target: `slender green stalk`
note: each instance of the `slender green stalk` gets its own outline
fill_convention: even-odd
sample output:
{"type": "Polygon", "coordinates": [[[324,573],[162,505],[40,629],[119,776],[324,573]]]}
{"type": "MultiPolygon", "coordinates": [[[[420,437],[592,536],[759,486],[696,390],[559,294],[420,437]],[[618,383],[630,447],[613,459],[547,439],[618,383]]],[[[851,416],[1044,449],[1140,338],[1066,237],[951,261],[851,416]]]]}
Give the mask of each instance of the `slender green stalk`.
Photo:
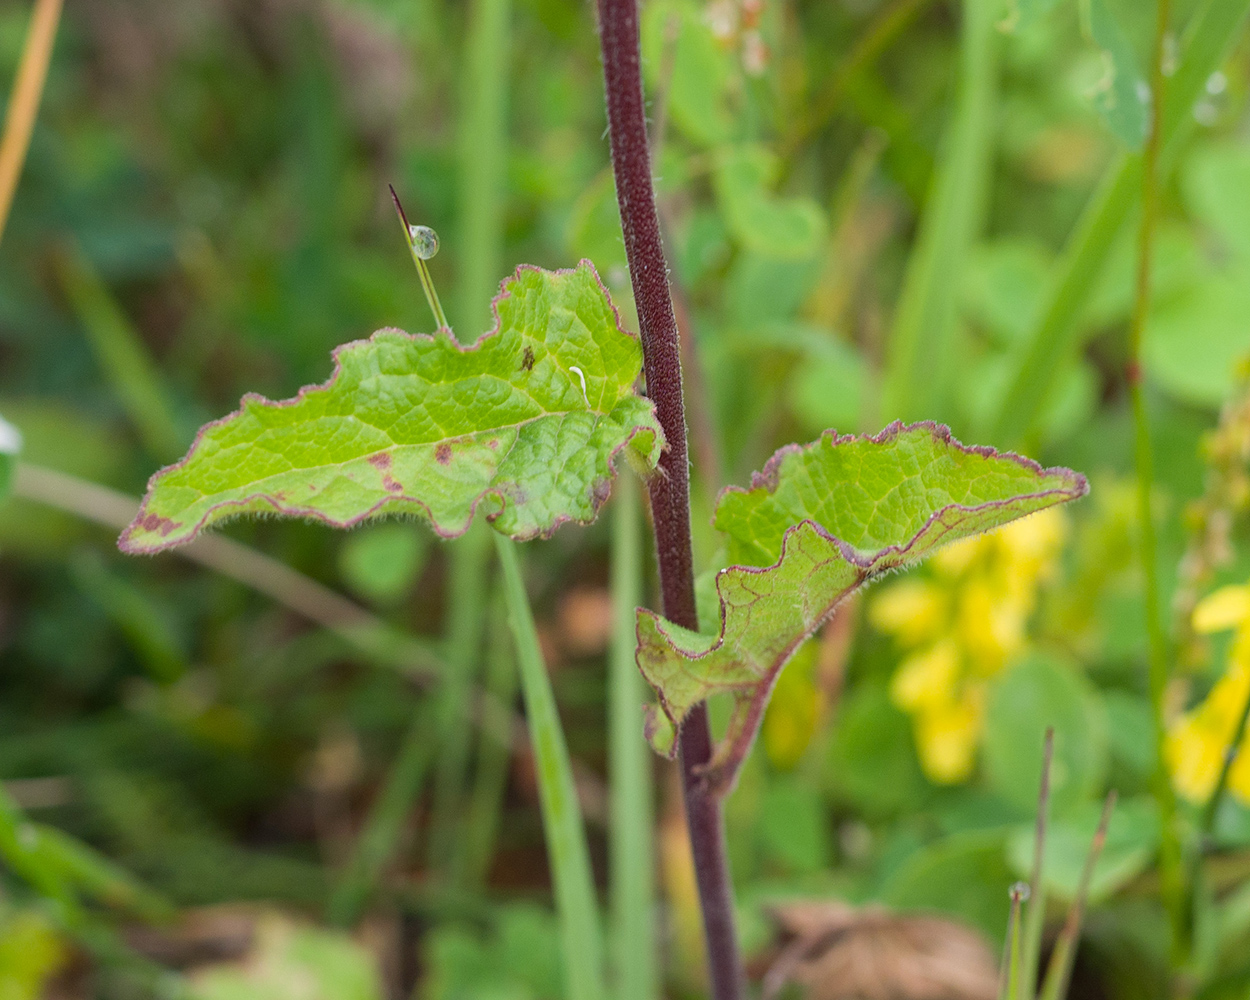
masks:
{"type": "Polygon", "coordinates": [[[641,733],[641,709],[644,702],[643,682],[635,661],[635,614],[642,601],[642,560],[641,517],[637,484],[628,471],[618,475],[612,515],[611,580],[613,607],[613,637],[609,661],[610,843],[613,956],[615,963],[615,996],[620,1000],[655,1000],[659,995],[658,971],[655,959],[657,942],[653,921],[654,895],[653,795],[650,752],[641,733]]]}
{"type": "Polygon", "coordinates": [[[375,888],[386,866],[394,855],[403,831],[403,827],[428,773],[434,742],[430,739],[431,725],[429,710],[423,708],[414,714],[404,738],[398,758],[388,774],[384,787],[374,804],[361,834],[354,843],[352,856],[331,896],[327,909],[327,918],[330,923],[342,926],[353,925],[375,888]]]}
{"type": "MultiPolygon", "coordinates": [[[[1000,445],[1018,446],[1034,426],[1066,362],[1079,346],[1081,313],[1134,204],[1142,182],[1143,155],[1123,155],[1114,162],[1088,204],[1063,253],[1047,299],[1035,325],[1014,357],[1011,376],[988,435],[1000,445]]],[[[1192,108],[1210,76],[1227,55],[1250,8],[1250,0],[1208,0],[1190,19],[1177,72],[1170,77],[1162,109],[1158,174],[1165,177],[1194,126],[1192,108]]]]}
{"type": "Polygon", "coordinates": [[[472,341],[490,317],[490,302],[501,276],[508,138],[507,121],[511,0],[473,0],[468,13],[468,30],[465,38],[461,128],[459,132],[459,272],[455,316],[467,340],[472,341]]]}
{"type": "Polygon", "coordinates": [[[802,109],[797,123],[786,138],[780,152],[782,159],[788,162],[809,138],[832,119],[839,107],[851,80],[873,62],[899,38],[924,10],[932,0],[896,0],[891,4],[881,8],[863,33],[828,77],[819,94],[813,96],[808,105],[811,110],[802,109]]]}
{"type": "Polygon", "coordinates": [[[1017,882],[1010,889],[1011,906],[1000,971],[998,995],[999,1000],[1020,1000],[1021,938],[1021,910],[1023,902],[1028,896],[1028,885],[1017,882]]]}
{"type": "Polygon", "coordinates": [[[1166,738],[1165,693],[1168,677],[1168,642],[1162,619],[1152,502],[1153,466],[1151,435],[1142,382],[1141,343],[1150,308],[1151,269],[1158,212],[1159,157],[1162,141],[1161,117],[1166,79],[1163,66],[1170,17],[1170,0],[1159,0],[1151,72],[1151,122],[1143,159],[1141,224],[1135,301],[1129,328],[1127,381],[1130,389],[1135,429],[1135,447],[1137,471],[1137,502],[1146,622],[1149,645],[1149,688],[1153,714],[1157,754],[1152,786],[1159,808],[1162,831],[1160,866],[1163,899],[1172,919],[1175,947],[1180,955],[1188,951],[1188,938],[1184,899],[1184,877],[1179,837],[1176,827],[1176,801],[1163,752],[1166,738]]]}
{"type": "MultiPolygon", "coordinates": [[[[469,887],[480,886],[484,880],[494,851],[512,747],[483,725],[480,732],[476,752],[476,768],[466,823],[467,844],[464,853],[464,881],[469,887]]],[[[516,665],[509,634],[501,590],[492,602],[492,611],[488,623],[485,689],[498,705],[511,706],[516,693],[516,665]]]]}
{"type": "MultiPolygon", "coordinates": [[[[1198,915],[1200,894],[1204,891],[1203,878],[1203,859],[1209,847],[1221,803],[1226,793],[1232,768],[1236,760],[1250,720],[1250,691],[1248,691],[1229,744],[1225,751],[1216,783],[1199,816],[1197,836],[1187,849],[1184,870],[1184,883],[1186,926],[1187,937],[1193,937],[1198,915]]],[[[1198,956],[1184,956],[1193,962],[1198,956]]]]}
{"type": "Polygon", "coordinates": [[[438,328],[447,330],[451,329],[444,312],[426,262],[430,258],[437,254],[439,246],[437,234],[429,227],[410,224],[393,186],[391,193],[401,224],[406,242],[421,282],[422,288],[438,328]]]}
{"type": "Polygon", "coordinates": [[[23,168],[47,76],[62,9],[62,0],[37,0],[26,38],[16,78],[6,112],[3,134],[0,138],[0,238],[4,232],[20,176],[23,168]]]}
{"type": "Polygon", "coordinates": [[[1085,910],[1092,882],[1093,873],[1105,843],[1110,820],[1117,798],[1116,791],[1111,791],[1106,798],[1099,826],[1091,843],[1078,887],[1077,893],[1051,955],[1039,1000],[1065,1000],[1081,932],[1085,910]]]}
{"type": "Polygon", "coordinates": [[[167,462],[175,461],[182,455],[187,442],[179,430],[180,424],[155,361],[140,336],[90,262],[75,243],[71,242],[53,258],[59,280],[88,338],[98,361],[112,385],[122,406],[145,446],[154,456],[167,462]]]}
{"type": "Polygon", "coordinates": [[[1045,735],[1036,824],[1034,853],[1020,973],[1023,990],[1022,996],[1033,997],[1036,991],[1041,945],[1045,922],[1046,895],[1044,882],[1046,833],[1049,821],[1050,795],[1050,784],[1053,758],[1054,730],[1048,727],[1045,735]]]}
{"type": "Polygon", "coordinates": [[[602,942],[590,860],[568,752],[523,581],[516,545],[502,534],[494,533],[521,675],[522,688],[536,768],[548,854],[552,871],[565,968],[567,1000],[603,1000],[606,994],[602,977],[602,942]]]}
{"type": "Polygon", "coordinates": [[[1247,731],[1247,725],[1250,720],[1250,691],[1248,691],[1229,746],[1225,752],[1216,784],[1203,810],[1199,825],[1200,832],[1204,840],[1212,834],[1220,805],[1227,790],[1230,774],[1247,731]]]}
{"type": "Polygon", "coordinates": [[[487,609],[488,577],[491,559],[490,527],[480,520],[450,546],[446,637],[444,655],[447,666],[437,693],[438,715],[435,721],[439,750],[434,788],[429,856],[432,863],[456,882],[465,872],[465,843],[461,819],[471,745],[471,731],[463,723],[478,670],[487,609]]]}
{"type": "MultiPolygon", "coordinates": [[[[463,340],[471,342],[484,326],[498,278],[503,237],[503,208],[506,178],[510,0],[472,0],[462,56],[463,88],[460,98],[458,215],[460,232],[456,256],[460,271],[455,305],[463,340]]],[[[463,824],[471,734],[461,722],[480,659],[487,614],[488,575],[491,556],[488,527],[480,522],[451,546],[446,655],[451,668],[441,691],[440,748],[432,817],[431,860],[460,884],[472,865],[468,852],[472,841],[463,824]]],[[[431,284],[427,294],[441,326],[448,326],[431,284]]],[[[429,281],[428,269],[418,260],[423,282],[429,281]]]]}
{"type": "Polygon", "coordinates": [[[956,107],[920,225],[918,238],[909,262],[891,334],[883,391],[886,416],[908,419],[929,418],[942,412],[951,361],[951,348],[961,271],[982,217],[990,169],[999,40],[999,0],[964,0],[960,63],[960,83],[956,107]]]}

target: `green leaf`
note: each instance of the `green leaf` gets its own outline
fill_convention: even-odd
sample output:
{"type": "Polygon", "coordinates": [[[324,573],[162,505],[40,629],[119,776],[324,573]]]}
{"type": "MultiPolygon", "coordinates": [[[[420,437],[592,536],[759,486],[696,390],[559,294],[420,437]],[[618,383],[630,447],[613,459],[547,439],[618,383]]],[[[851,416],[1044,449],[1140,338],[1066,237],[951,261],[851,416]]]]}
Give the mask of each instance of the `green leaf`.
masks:
{"type": "Polygon", "coordinates": [[[22,447],[22,436],[19,430],[0,416],[0,498],[4,497],[10,490],[15,469],[17,456],[20,452],[22,447]]]}
{"type": "Polygon", "coordinates": [[[1067,469],[1045,469],[1019,456],[960,445],[945,426],[925,423],[904,426],[896,422],[874,437],[844,436],[829,432],[810,445],[785,447],[754,477],[751,490],[731,488],[721,496],[714,523],[726,535],[731,566],[716,577],[721,623],[716,636],[690,632],[643,610],[638,614],[639,668],[659,694],[659,709],[649,710],[647,735],[658,752],[672,753],[676,729],[692,706],[719,692],[733,694],[735,706],[727,738],[708,768],[711,787],[727,787],[753,740],[775,678],[797,648],[849,593],[884,573],[919,560],[939,546],[1085,494],[1085,478],[1067,469]]]}
{"type": "Polygon", "coordinates": [[[894,909],[916,909],[942,912],[958,918],[978,928],[988,936],[999,936],[1007,922],[1010,906],[1007,888],[1013,877],[1004,857],[1002,833],[997,831],[972,831],[953,834],[914,853],[892,871],[879,892],[880,900],[894,909]]]}
{"type": "Polygon", "coordinates": [[[909,718],[894,705],[884,687],[877,685],[858,685],[841,703],[824,771],[832,792],[871,818],[886,817],[902,812],[916,811],[930,791],[916,754],[909,718]]]}
{"type": "Polygon", "coordinates": [[[415,336],[389,329],[337,349],[331,380],[280,403],[247,395],[239,411],[202,429],[186,458],[154,476],[138,517],[122,536],[121,547],[131,553],[153,552],[186,542],[208,525],[240,514],[277,512],[347,528],[377,514],[421,514],[444,538],[463,534],[480,503],[497,530],[518,539],[550,535],[562,521],[591,522],[607,495],[615,456],[629,444],[650,467],[657,462],[663,439],[651,402],[633,392],[643,362],[639,342],[620,328],[618,317],[592,265],[585,261],[574,270],[551,272],[525,266],[504,283],[495,304],[497,327],[469,347],[461,347],[448,332],[415,336]]]}
{"type": "Polygon", "coordinates": [[[718,41],[701,6],[686,2],[654,2],[645,5],[642,20],[642,46],[649,87],[665,90],[671,119],[687,137],[699,145],[710,146],[726,141],[735,129],[727,98],[733,75],[732,56],[718,41]]]}
{"type": "Polygon", "coordinates": [[[1155,307],[1149,317],[1143,347],[1147,370],[1174,397],[1187,403],[1215,408],[1231,396],[1240,379],[1239,369],[1250,360],[1250,276],[1243,272],[1206,278],[1155,307]]]}
{"type": "Polygon", "coordinates": [[[746,249],[767,257],[785,260],[802,260],[810,257],[819,249],[827,230],[824,213],[814,201],[806,198],[786,198],[775,195],[771,189],[779,173],[779,159],[762,146],[748,145],[724,151],[719,157],[714,181],[719,202],[732,234],[746,249]]]}
{"type": "Polygon", "coordinates": [[[1240,261],[1250,263],[1250,151],[1243,143],[1224,141],[1203,146],[1188,157],[1181,172],[1182,189],[1186,205],[1194,216],[1219,235],[1226,246],[1240,261]]]}
{"type": "Polygon", "coordinates": [[[1085,10],[1087,30],[1095,44],[1102,50],[1106,74],[1094,96],[1094,103],[1112,132],[1132,150],[1140,149],[1144,145],[1149,123],[1149,85],[1143,73],[1130,39],[1106,0],[1086,0],[1085,10]]]}
{"type": "Polygon", "coordinates": [[[1101,791],[1109,755],[1106,717],[1097,693],[1074,665],[1037,654],[1004,674],[991,692],[987,708],[984,747],[986,772],[995,791],[1024,815],[1032,814],[1036,806],[1045,730],[1050,726],[1055,729],[1054,758],[1051,782],[1052,814],[1061,817],[1070,809],[1101,791]]]}
{"type": "Polygon", "coordinates": [[[385,605],[397,603],[415,582],[425,562],[427,538],[409,525],[397,523],[371,526],[348,535],[339,553],[339,570],[351,590],[372,601],[385,605]]]}
{"type": "MultiPolygon", "coordinates": [[[[1140,796],[1120,802],[1112,815],[1104,848],[1094,868],[1089,890],[1089,902],[1093,904],[1108,897],[1141,873],[1149,864],[1158,849],[1160,830],[1157,805],[1150,796],[1140,796]]],[[[1068,903],[1076,898],[1082,873],[1103,808],[1102,802],[1088,801],[1075,808],[1067,817],[1052,822],[1047,831],[1045,880],[1048,893],[1068,903]]],[[[1031,869],[1034,832],[1033,824],[1025,824],[1016,829],[1009,838],[1007,856],[1017,875],[1024,875],[1031,869]]]]}

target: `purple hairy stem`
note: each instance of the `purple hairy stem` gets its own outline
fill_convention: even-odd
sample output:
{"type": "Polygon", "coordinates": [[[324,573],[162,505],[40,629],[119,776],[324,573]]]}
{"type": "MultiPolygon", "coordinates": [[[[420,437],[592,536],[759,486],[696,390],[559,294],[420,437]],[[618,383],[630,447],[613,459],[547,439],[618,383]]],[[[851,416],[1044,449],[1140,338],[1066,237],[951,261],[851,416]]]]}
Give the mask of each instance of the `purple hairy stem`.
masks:
{"type": "MultiPolygon", "coordinates": [[[[612,160],[626,252],[640,327],[647,392],[653,400],[668,446],[649,485],[664,616],[678,625],[697,631],[689,503],[689,476],[679,340],[652,181],[640,63],[640,38],[637,0],[597,0],[612,160]]],[[[734,930],[733,904],[720,800],[702,779],[702,769],[711,758],[713,747],[705,704],[689,713],[681,728],[679,743],[685,804],[707,946],[713,1000],[741,1000],[746,988],[734,930]]]]}

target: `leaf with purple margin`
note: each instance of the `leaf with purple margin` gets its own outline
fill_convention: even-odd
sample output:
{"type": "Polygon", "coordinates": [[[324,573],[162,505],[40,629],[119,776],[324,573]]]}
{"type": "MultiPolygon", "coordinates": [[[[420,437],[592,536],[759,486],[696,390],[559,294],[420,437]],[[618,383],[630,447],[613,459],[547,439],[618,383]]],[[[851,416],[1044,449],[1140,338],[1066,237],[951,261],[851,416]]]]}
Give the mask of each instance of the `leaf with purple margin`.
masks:
{"type": "Polygon", "coordinates": [[[1087,493],[1085,477],[1066,469],[1045,469],[1020,456],[959,444],[944,426],[926,423],[905,426],[896,422],[876,436],[841,436],[829,431],[813,444],[782,448],[753,479],[751,489],[728,488],[719,499],[714,524],[726,534],[731,565],[716,576],[721,622],[718,635],[691,633],[647,611],[638,612],[638,664],[660,699],[647,718],[647,736],[659,753],[672,754],[676,730],[691,707],[715,693],[731,693],[735,704],[728,733],[704,776],[712,788],[727,789],[757,732],[771,689],[787,660],[849,594],[881,574],[919,560],[940,546],[1087,493]]]}
{"type": "Polygon", "coordinates": [[[311,518],[342,528],[382,514],[420,514],[444,538],[463,534],[480,504],[496,529],[516,539],[550,535],[563,521],[591,522],[606,498],[618,453],[629,447],[649,469],[656,464],[664,441],[650,401],[634,392],[643,359],[638,340],[621,329],[616,311],[590,263],[585,261],[573,270],[552,272],[524,266],[505,282],[495,303],[496,327],[468,348],[458,344],[447,330],[416,336],[389,329],[337,349],[333,377],[282,403],[247,395],[239,411],[202,429],[186,458],[154,475],[139,515],[122,536],[120,546],[128,552],[153,552],[184,543],[215,522],[245,513],[272,513],[311,518]]]}

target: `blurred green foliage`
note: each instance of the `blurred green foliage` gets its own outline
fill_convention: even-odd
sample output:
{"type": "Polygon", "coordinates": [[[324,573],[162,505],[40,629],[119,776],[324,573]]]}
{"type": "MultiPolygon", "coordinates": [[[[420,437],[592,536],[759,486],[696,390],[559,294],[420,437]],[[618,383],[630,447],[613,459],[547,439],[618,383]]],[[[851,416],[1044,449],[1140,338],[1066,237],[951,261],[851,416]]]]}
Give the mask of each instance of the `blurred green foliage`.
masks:
{"type": "MultiPolygon", "coordinates": [[[[0,997],[35,997],[53,974],[69,996],[155,996],[181,985],[211,997],[278,996],[266,981],[201,968],[224,959],[316,971],[337,995],[557,997],[561,980],[531,756],[515,742],[497,788],[499,820],[480,884],[466,888],[427,859],[428,795],[405,821],[359,932],[386,971],[380,980],[354,944],[305,927],[274,952],[260,931],[228,956],[187,945],[199,908],[263,901],[316,918],[324,908],[429,688],[281,603],[185,560],[120,558],[112,529],[34,499],[15,476],[5,427],[21,432],[21,460],[138,496],[151,471],[182,452],[198,424],[232,410],[245,390],[282,398],[329,375],[331,348],[387,325],[422,331],[432,325],[392,218],[387,181],[444,242],[431,268],[463,340],[487,328],[488,303],[462,305],[461,283],[479,281],[464,260],[459,139],[469,6],[434,0],[95,1],[68,5],[30,155],[0,252],[0,491],[0,587],[0,760],[10,852],[0,859],[0,997]],[[30,829],[47,855],[32,868],[14,860],[30,829]],[[138,933],[169,902],[187,913],[138,933]]],[[[882,397],[920,234],[949,232],[926,252],[942,269],[909,321],[921,348],[942,323],[941,357],[913,354],[908,376],[960,438],[990,444],[1015,400],[1017,365],[1037,339],[1084,211],[1144,137],[1141,98],[1155,5],[1124,0],[1015,0],[1014,4],[854,0],[648,0],[642,26],[663,224],[686,335],[698,569],[721,565],[708,525],[716,491],[758,469],[777,446],[824,430],[875,431],[912,400],[882,397]],[[962,10],[984,16],[987,61],[970,62],[962,10]],[[938,201],[962,216],[946,227],[924,219],[938,201]],[[963,100],[971,66],[986,100],[963,100]]],[[[781,698],[727,808],[746,943],[762,952],[772,933],[767,907],[794,896],[941,910],[1000,938],[1011,880],[1026,874],[1042,731],[1057,727],[1051,892],[1057,907],[1071,894],[1104,791],[1120,790],[1076,975],[1085,996],[1162,997],[1167,948],[1154,864],[1158,821],[1149,796],[1153,762],[1124,361],[1136,252],[1132,231],[1117,223],[1073,307],[1075,352],[1047,358],[1048,391],[1021,441],[1034,458],[1091,472],[1092,497],[1072,510],[1068,539],[1021,630],[1028,640],[988,685],[969,778],[943,785],[926,778],[910,718],[890,693],[904,650],[853,605],[803,654],[802,683],[781,698]]],[[[1238,441],[1250,339],[1250,44],[1240,30],[1205,72],[1165,180],[1144,364],[1156,454],[1161,580],[1177,652],[1174,715],[1202,702],[1229,665],[1230,638],[1192,633],[1194,600],[1250,574],[1245,492],[1234,474],[1210,534],[1192,516],[1214,473],[1213,429],[1238,441]]],[[[593,12],[590,5],[516,0],[510,18],[501,274],[522,261],[556,269],[589,257],[634,325],[607,151],[593,12]]],[[[300,522],[232,525],[228,534],[368,606],[389,625],[437,643],[453,599],[449,550],[404,521],[340,535],[300,522]]],[[[592,804],[605,776],[605,630],[594,617],[607,577],[608,528],[598,524],[528,550],[531,591],[571,751],[592,804]]],[[[1197,934],[1204,998],[1244,995],[1250,979],[1250,808],[1231,797],[1218,815],[1197,934]]],[[[658,783],[669,993],[697,994],[698,972],[674,797],[658,783]]],[[[0,81],[13,79],[30,4],[0,3],[0,81]]],[[[1177,53],[1196,19],[1214,12],[1240,25],[1245,3],[1176,0],[1177,53]]],[[[592,855],[602,873],[605,830],[591,809],[592,855]]],[[[469,771],[489,770],[475,736],[469,771]]]]}

